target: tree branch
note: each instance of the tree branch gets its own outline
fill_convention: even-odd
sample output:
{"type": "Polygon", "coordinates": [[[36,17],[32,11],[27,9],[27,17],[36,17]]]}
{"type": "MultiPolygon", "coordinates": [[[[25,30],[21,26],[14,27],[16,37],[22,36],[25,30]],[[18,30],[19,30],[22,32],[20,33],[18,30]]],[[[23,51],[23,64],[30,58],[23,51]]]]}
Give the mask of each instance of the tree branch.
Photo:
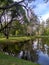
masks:
{"type": "Polygon", "coordinates": [[[21,5],[19,4],[25,1],[23,0],[24,1],[16,2],[15,2],[11,4],[8,6],[0,7],[0,10],[3,10],[8,9],[14,7],[12,6],[21,5]]]}

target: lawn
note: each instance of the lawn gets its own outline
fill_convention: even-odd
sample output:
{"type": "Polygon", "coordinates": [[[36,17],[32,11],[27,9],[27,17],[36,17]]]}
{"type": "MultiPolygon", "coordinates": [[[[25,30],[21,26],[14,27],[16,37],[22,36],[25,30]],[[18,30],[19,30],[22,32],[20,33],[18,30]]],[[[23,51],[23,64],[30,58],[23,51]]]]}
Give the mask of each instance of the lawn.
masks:
{"type": "Polygon", "coordinates": [[[0,52],[0,65],[39,65],[34,63],[33,63],[30,61],[28,61],[20,59],[17,58],[12,56],[6,55],[5,54],[0,52]]]}

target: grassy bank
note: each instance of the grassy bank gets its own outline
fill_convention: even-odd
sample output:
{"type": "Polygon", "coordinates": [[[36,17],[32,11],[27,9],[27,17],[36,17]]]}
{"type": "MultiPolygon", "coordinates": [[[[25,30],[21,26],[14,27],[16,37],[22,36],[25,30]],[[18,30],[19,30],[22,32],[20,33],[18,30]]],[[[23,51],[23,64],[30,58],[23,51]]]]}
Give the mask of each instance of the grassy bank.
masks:
{"type": "Polygon", "coordinates": [[[37,35],[39,36],[30,36],[18,37],[9,37],[9,39],[4,38],[0,38],[0,45],[1,43],[5,44],[3,43],[7,44],[8,42],[8,44],[13,43],[14,44],[15,43],[24,42],[29,40],[33,40],[37,38],[44,38],[42,39],[47,38],[45,39],[49,38],[49,36],[41,36],[37,35]]]}
{"type": "Polygon", "coordinates": [[[0,52],[0,65],[39,65],[34,63],[33,63],[29,61],[27,61],[20,59],[7,55],[5,55],[5,54],[0,52]]]}
{"type": "Polygon", "coordinates": [[[30,40],[33,38],[35,38],[30,36],[31,37],[24,36],[26,37],[9,37],[9,39],[4,38],[0,38],[0,44],[3,43],[7,43],[5,44],[9,43],[8,44],[12,43],[16,43],[23,42],[30,40]]]}

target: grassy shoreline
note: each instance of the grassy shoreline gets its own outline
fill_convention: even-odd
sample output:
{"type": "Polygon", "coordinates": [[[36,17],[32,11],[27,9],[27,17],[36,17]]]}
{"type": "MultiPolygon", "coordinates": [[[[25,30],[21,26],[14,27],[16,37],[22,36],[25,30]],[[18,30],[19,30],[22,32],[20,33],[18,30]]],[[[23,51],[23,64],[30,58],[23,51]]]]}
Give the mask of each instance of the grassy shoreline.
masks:
{"type": "Polygon", "coordinates": [[[49,36],[41,36],[37,35],[39,36],[29,36],[17,37],[9,37],[9,39],[3,38],[0,37],[0,44],[5,44],[3,43],[8,44],[13,43],[11,44],[23,42],[36,39],[37,38],[49,38],[49,36]]]}
{"type": "Polygon", "coordinates": [[[5,44],[3,43],[7,44],[8,42],[8,44],[12,43],[16,43],[23,42],[33,39],[30,37],[24,36],[26,37],[9,37],[9,39],[4,38],[0,38],[0,44],[2,43],[5,44]]]}
{"type": "Polygon", "coordinates": [[[0,52],[0,65],[39,65],[35,63],[33,63],[33,62],[20,59],[16,58],[12,56],[6,55],[4,53],[0,52]]]}

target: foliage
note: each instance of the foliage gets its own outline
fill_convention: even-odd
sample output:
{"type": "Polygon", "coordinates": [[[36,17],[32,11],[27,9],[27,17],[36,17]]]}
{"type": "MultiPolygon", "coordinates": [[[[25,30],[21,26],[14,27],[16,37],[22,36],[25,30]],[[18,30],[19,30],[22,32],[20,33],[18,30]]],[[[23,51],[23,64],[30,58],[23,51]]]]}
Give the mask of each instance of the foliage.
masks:
{"type": "Polygon", "coordinates": [[[47,38],[43,38],[42,40],[44,44],[48,44],[49,45],[49,28],[45,28],[43,34],[44,36],[48,36],[47,38]]]}
{"type": "Polygon", "coordinates": [[[46,25],[47,23],[46,27],[49,28],[49,17],[46,21],[46,25]]]}
{"type": "Polygon", "coordinates": [[[7,6],[11,3],[13,3],[13,0],[0,0],[0,7],[5,6],[7,6]]]}
{"type": "MultiPolygon", "coordinates": [[[[9,35],[9,30],[11,28],[11,25],[13,21],[14,20],[16,19],[17,20],[18,19],[20,21],[19,18],[22,16],[21,23],[25,24],[24,23],[28,23],[27,17],[26,17],[26,14],[24,9],[26,9],[27,12],[27,14],[30,14],[28,13],[29,8],[28,8],[28,3],[31,3],[32,1],[36,1],[36,0],[28,0],[27,2],[26,0],[21,0],[22,1],[14,2],[13,0],[0,0],[1,6],[0,7],[1,12],[0,13],[2,14],[0,15],[0,23],[1,23],[0,25],[1,25],[0,31],[2,31],[6,37],[8,38],[9,35]],[[12,19],[8,22],[8,20],[7,21],[6,20],[4,22],[6,22],[4,27],[2,23],[3,21],[1,19],[4,16],[4,19],[6,19],[6,16],[8,14],[9,11],[11,14],[10,14],[10,18],[12,19]],[[22,4],[22,3],[24,3],[22,4]],[[8,23],[6,24],[6,23],[8,23]],[[23,4],[24,4],[24,5],[23,4]]],[[[33,21],[34,22],[36,21],[37,22],[37,19],[38,19],[37,16],[34,13],[33,16],[32,16],[33,18],[32,17],[30,21],[33,21]],[[34,16],[34,17],[33,16],[34,16]]],[[[13,31],[12,31],[13,33],[12,34],[15,35],[16,32],[15,31],[16,31],[16,29],[13,29],[13,31]]],[[[26,34],[26,28],[24,26],[25,30],[23,30],[23,33],[26,34]],[[25,33],[24,32],[25,31],[25,33]]],[[[33,13],[30,10],[31,14],[33,13]]],[[[9,16],[8,16],[9,17],[9,16]]]]}
{"type": "Polygon", "coordinates": [[[8,39],[4,38],[0,38],[0,51],[1,49],[5,52],[8,52],[10,54],[11,53],[12,54],[13,53],[17,55],[20,51],[22,47],[24,44],[25,43],[21,43],[27,41],[31,39],[31,37],[11,37],[8,39]]]}
{"type": "Polygon", "coordinates": [[[44,20],[41,25],[41,28],[40,29],[42,30],[41,35],[44,36],[44,38],[42,38],[42,43],[44,44],[48,44],[49,46],[49,17],[46,21],[46,26],[44,20]],[[45,37],[45,36],[46,36],[47,37],[45,37]]]}

